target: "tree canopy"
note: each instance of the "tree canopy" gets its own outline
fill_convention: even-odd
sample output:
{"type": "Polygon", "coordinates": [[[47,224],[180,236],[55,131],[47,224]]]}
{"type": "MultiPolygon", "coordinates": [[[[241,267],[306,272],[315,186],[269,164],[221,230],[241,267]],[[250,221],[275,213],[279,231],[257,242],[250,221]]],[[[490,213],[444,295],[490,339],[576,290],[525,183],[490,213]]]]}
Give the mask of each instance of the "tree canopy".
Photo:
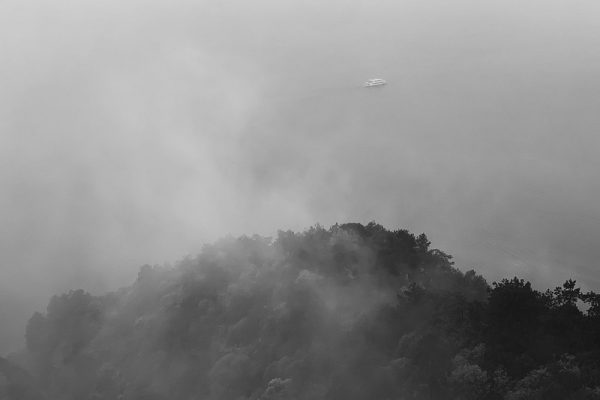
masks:
{"type": "MultiPolygon", "coordinates": [[[[415,235],[405,230],[389,230],[376,223],[350,223],[324,228],[318,225],[303,232],[280,231],[276,238],[252,237],[227,238],[206,246],[198,256],[185,258],[172,267],[143,266],[133,285],[99,297],[77,290],[52,298],[45,313],[34,313],[26,329],[27,349],[11,358],[31,373],[36,389],[50,398],[70,400],[159,399],[191,400],[358,399],[600,399],[600,295],[582,292],[573,279],[545,293],[535,290],[530,283],[516,277],[488,284],[480,274],[455,268],[451,255],[433,247],[425,234],[415,235]]],[[[10,377],[0,381],[0,399],[9,398],[10,377]]]]}

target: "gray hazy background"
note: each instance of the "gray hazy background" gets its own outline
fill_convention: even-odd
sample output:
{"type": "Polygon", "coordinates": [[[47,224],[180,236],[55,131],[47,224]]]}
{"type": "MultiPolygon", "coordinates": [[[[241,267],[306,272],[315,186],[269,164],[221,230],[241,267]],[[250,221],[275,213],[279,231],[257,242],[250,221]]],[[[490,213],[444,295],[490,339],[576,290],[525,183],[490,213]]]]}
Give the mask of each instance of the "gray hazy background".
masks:
{"type": "Polygon", "coordinates": [[[0,9],[0,354],[21,345],[26,321],[34,310],[43,310],[50,295],[79,286],[96,294],[132,283],[141,264],[162,264],[198,252],[202,244],[227,234],[274,235],[277,229],[300,230],[314,224],[374,220],[388,227],[427,233],[435,246],[453,254],[460,269],[475,268],[490,281],[517,274],[543,289],[573,277],[587,289],[600,289],[597,253],[600,235],[600,158],[600,3],[596,0],[337,0],[81,1],[3,0],[0,9]],[[360,84],[374,76],[388,80],[386,88],[364,89],[360,84]]]}

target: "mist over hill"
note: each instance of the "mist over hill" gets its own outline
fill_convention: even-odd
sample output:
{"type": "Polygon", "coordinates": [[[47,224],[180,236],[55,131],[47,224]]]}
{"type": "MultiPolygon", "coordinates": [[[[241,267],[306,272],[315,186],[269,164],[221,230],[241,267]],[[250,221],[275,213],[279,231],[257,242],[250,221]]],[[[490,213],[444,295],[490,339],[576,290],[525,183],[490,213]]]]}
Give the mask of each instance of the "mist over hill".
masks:
{"type": "Polygon", "coordinates": [[[229,237],[205,246],[199,256],[187,258],[172,266],[142,266],[133,285],[97,297],[78,289],[53,297],[44,313],[35,313],[27,322],[25,350],[10,355],[10,361],[0,360],[0,398],[10,400],[32,399],[99,400],[195,400],[371,399],[600,399],[600,294],[582,291],[572,279],[556,289],[540,292],[516,277],[489,284],[473,270],[464,272],[454,266],[450,255],[433,247],[425,234],[415,235],[406,230],[389,230],[378,224],[349,223],[325,228],[318,225],[303,232],[280,231],[275,238],[256,236],[229,237]]]}
{"type": "Polygon", "coordinates": [[[299,231],[318,221],[328,226],[338,221],[372,222],[427,233],[437,246],[452,252],[458,265],[475,269],[491,281],[518,274],[538,288],[552,287],[573,277],[586,292],[600,286],[597,264],[597,243],[600,236],[600,185],[598,181],[600,137],[599,1],[595,0],[326,0],[102,0],[4,0],[0,2],[0,255],[0,355],[21,347],[28,316],[45,305],[49,297],[76,287],[98,296],[134,281],[140,265],[170,262],[228,234],[237,236],[250,232],[273,237],[282,226],[299,231]],[[365,80],[376,77],[386,78],[388,85],[374,91],[360,87],[365,80]]]}

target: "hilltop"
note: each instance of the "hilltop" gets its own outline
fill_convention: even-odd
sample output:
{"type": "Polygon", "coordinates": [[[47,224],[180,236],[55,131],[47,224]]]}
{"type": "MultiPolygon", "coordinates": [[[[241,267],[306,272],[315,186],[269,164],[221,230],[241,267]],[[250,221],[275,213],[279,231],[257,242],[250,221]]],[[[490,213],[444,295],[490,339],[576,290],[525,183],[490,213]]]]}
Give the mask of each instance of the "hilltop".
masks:
{"type": "Polygon", "coordinates": [[[49,398],[70,400],[157,399],[263,400],[286,399],[600,399],[600,295],[582,292],[572,280],[553,290],[539,292],[518,277],[489,285],[481,275],[455,267],[449,254],[433,247],[425,234],[415,235],[405,230],[388,230],[380,225],[350,223],[324,228],[318,225],[303,232],[280,231],[276,238],[253,237],[226,238],[204,247],[200,255],[186,258],[171,267],[143,266],[132,286],[98,297],[77,289],[52,298],[45,312],[32,315],[26,330],[27,349],[11,357],[11,362],[29,371],[37,389],[49,398]]]}

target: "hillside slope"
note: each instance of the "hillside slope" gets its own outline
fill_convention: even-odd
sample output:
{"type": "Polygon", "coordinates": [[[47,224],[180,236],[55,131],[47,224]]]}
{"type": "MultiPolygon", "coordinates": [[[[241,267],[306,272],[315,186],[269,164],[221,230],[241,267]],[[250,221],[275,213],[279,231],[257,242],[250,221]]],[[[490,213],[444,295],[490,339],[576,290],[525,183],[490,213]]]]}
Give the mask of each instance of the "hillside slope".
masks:
{"type": "Polygon", "coordinates": [[[280,232],[275,240],[256,236],[224,239],[206,247],[198,257],[183,260],[173,267],[143,266],[134,285],[98,298],[79,290],[53,297],[45,314],[37,313],[30,319],[26,333],[27,351],[14,359],[30,370],[50,399],[216,399],[451,399],[600,399],[600,369],[598,365],[599,297],[593,293],[582,294],[571,280],[553,292],[539,293],[517,278],[489,285],[473,271],[462,273],[453,266],[449,255],[431,247],[425,234],[416,236],[404,230],[391,231],[373,223],[336,225],[328,229],[317,226],[302,233],[280,232]],[[590,307],[585,314],[575,306],[580,299],[590,307]]]}

